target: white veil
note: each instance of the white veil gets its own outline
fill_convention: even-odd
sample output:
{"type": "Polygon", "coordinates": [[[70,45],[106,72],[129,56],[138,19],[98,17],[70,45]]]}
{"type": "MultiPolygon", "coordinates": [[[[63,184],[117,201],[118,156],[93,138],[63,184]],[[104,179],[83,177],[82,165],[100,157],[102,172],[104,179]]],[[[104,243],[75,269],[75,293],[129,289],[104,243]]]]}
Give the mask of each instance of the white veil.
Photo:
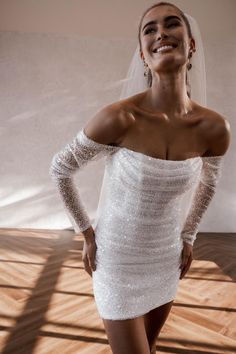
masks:
{"type": "MultiPolygon", "coordinates": [[[[207,103],[206,96],[206,80],[205,61],[204,50],[201,36],[199,27],[196,20],[191,16],[185,13],[185,15],[189,21],[193,37],[195,40],[196,47],[196,51],[193,55],[191,59],[192,68],[187,73],[188,77],[188,81],[190,85],[191,91],[191,98],[199,104],[205,107],[207,103]]],[[[143,75],[144,71],[144,67],[143,62],[139,54],[139,44],[138,44],[132,59],[123,85],[120,97],[120,100],[144,91],[148,88],[147,78],[143,75]]]]}
{"type": "MultiPolygon", "coordinates": [[[[191,92],[191,99],[195,101],[202,106],[206,106],[207,102],[206,97],[206,83],[205,60],[203,45],[199,27],[196,20],[191,16],[185,13],[185,15],[188,19],[190,24],[193,37],[195,41],[196,52],[194,52],[191,60],[192,67],[191,70],[187,71],[188,78],[188,82],[190,86],[191,92]]],[[[144,75],[144,67],[143,62],[139,54],[139,44],[138,44],[130,64],[126,77],[122,82],[123,83],[121,92],[120,96],[120,100],[144,91],[148,89],[148,84],[147,79],[144,75]]],[[[102,210],[103,205],[106,199],[106,186],[108,182],[109,177],[105,168],[105,171],[101,188],[99,200],[96,215],[95,223],[94,227],[96,227],[98,219],[102,210]]]]}

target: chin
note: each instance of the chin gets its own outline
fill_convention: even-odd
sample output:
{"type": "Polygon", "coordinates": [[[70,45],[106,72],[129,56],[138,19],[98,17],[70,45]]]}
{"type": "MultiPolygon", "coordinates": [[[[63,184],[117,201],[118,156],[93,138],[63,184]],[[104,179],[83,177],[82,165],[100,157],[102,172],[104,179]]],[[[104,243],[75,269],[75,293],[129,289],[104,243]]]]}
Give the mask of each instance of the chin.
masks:
{"type": "Polygon", "coordinates": [[[157,62],[158,63],[153,62],[152,69],[153,73],[154,71],[158,73],[159,72],[169,71],[169,72],[173,71],[177,71],[186,64],[185,58],[183,61],[183,57],[181,60],[177,60],[177,59],[172,57],[172,58],[169,57],[157,62]]]}

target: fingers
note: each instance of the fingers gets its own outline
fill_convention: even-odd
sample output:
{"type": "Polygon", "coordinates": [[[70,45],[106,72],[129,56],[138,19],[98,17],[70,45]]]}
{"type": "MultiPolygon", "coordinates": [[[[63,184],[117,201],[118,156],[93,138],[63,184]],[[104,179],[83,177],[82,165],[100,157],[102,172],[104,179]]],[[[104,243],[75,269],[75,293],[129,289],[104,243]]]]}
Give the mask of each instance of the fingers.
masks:
{"type": "Polygon", "coordinates": [[[84,267],[85,271],[92,277],[92,271],[90,266],[89,263],[87,256],[86,257],[83,261],[84,265],[84,267]]]}
{"type": "Polygon", "coordinates": [[[87,273],[92,277],[92,271],[95,271],[96,269],[95,259],[96,251],[96,247],[94,244],[90,245],[87,245],[85,242],[83,251],[82,260],[84,264],[84,268],[87,273]]]}
{"type": "Polygon", "coordinates": [[[182,269],[186,267],[188,263],[190,256],[183,256],[180,268],[182,269]]]}
{"type": "Polygon", "coordinates": [[[86,257],[83,261],[85,270],[90,276],[92,276],[92,272],[96,270],[96,266],[94,260],[89,259],[87,256],[86,257]]]}
{"type": "Polygon", "coordinates": [[[94,260],[94,256],[91,260],[91,258],[89,258],[89,266],[92,271],[95,271],[96,270],[96,266],[94,260]]]}
{"type": "Polygon", "coordinates": [[[182,279],[189,269],[192,261],[193,259],[192,249],[187,245],[187,246],[185,245],[182,250],[182,259],[180,267],[181,270],[180,279],[182,279]]]}
{"type": "Polygon", "coordinates": [[[191,253],[188,257],[187,261],[186,263],[186,258],[181,265],[180,269],[181,268],[180,280],[181,279],[185,276],[185,275],[189,269],[192,261],[192,256],[191,253]]]}

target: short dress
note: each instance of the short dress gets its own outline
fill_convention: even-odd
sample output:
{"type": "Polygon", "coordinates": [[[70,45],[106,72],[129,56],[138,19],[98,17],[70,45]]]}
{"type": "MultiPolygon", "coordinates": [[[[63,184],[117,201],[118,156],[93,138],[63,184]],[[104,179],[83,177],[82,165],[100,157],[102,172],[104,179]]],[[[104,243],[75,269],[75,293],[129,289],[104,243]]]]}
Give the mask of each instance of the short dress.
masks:
{"type": "Polygon", "coordinates": [[[97,246],[95,262],[96,270],[92,272],[93,291],[98,312],[102,318],[113,320],[131,319],[142,315],[157,307],[174,300],[176,295],[180,278],[181,255],[184,241],[192,245],[196,237],[199,223],[213,196],[220,176],[222,156],[194,157],[183,160],[166,160],[149,156],[124,147],[101,144],[89,138],[82,128],[77,135],[74,140],[53,157],[50,169],[50,175],[56,182],[58,189],[76,232],[80,232],[91,226],[91,222],[73,181],[74,172],[91,161],[105,156],[106,159],[101,200],[99,211],[96,218],[94,230],[95,240],[97,246]],[[190,191],[196,184],[199,180],[195,198],[184,227],[181,222],[182,212],[182,199],[186,192],[190,191]]]}

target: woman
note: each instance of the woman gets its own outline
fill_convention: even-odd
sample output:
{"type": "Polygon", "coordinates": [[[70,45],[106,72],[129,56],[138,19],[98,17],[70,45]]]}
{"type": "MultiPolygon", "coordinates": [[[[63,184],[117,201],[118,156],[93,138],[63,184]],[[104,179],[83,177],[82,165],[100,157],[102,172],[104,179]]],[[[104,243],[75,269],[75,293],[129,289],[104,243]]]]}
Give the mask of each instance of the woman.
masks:
{"type": "Polygon", "coordinates": [[[66,147],[54,156],[51,167],[51,176],[55,179],[60,194],[77,232],[82,232],[84,237],[83,260],[87,272],[92,276],[95,299],[99,313],[103,321],[113,354],[146,354],[155,352],[155,342],[171,309],[178,286],[178,281],[187,273],[193,258],[193,245],[200,220],[215,192],[216,183],[219,179],[222,157],[228,149],[230,141],[230,128],[227,120],[217,113],[200,105],[188,96],[185,77],[187,70],[191,69],[190,60],[196,49],[190,26],[182,11],[174,5],[167,3],[159,3],[146,10],[141,20],[139,34],[140,56],[143,60],[150,87],[145,91],[114,103],[100,110],[66,147]],[[92,225],[72,180],[73,173],[90,161],[106,156],[106,197],[95,230],[92,225]],[[186,191],[190,190],[199,177],[200,180],[196,195],[183,229],[180,230],[181,198],[186,191]]]}

